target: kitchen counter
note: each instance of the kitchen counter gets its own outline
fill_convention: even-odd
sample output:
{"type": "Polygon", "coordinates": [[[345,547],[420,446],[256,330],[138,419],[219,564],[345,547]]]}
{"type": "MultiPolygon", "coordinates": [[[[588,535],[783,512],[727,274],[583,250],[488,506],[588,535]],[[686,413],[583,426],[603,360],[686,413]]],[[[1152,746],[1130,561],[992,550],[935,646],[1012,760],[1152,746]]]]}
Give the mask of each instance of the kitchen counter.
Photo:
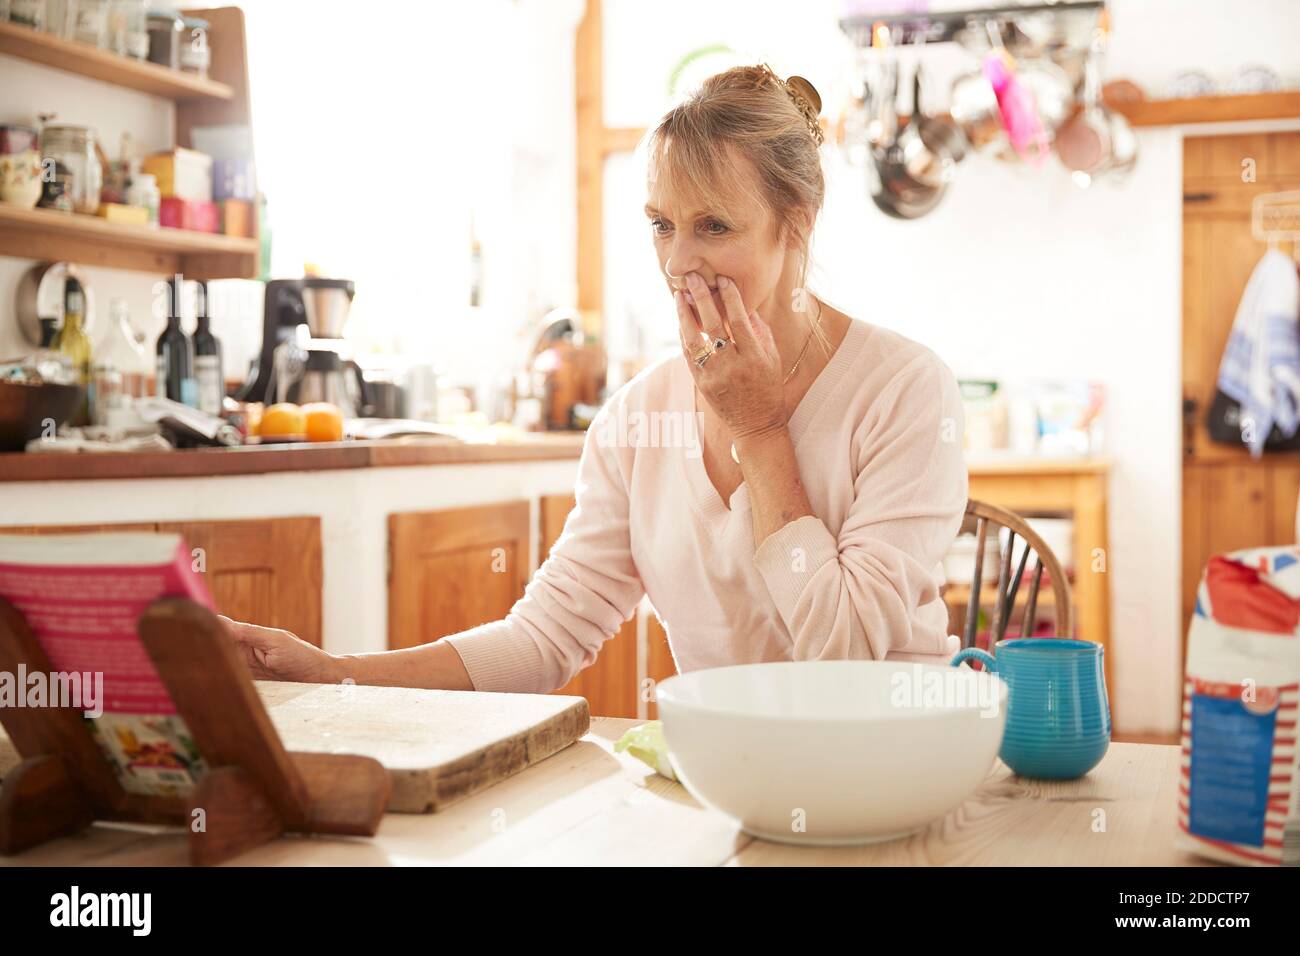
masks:
{"type": "MultiPolygon", "coordinates": [[[[632,757],[613,752],[613,743],[638,721],[595,717],[589,733],[571,747],[439,813],[430,815],[387,814],[375,838],[284,837],[237,858],[232,865],[701,865],[994,865],[1183,866],[1212,864],[1175,847],[1180,750],[1175,746],[1113,743],[1102,763],[1083,779],[1058,783],[1017,778],[999,760],[979,789],[958,808],[910,838],[858,847],[800,847],[756,840],[694,800],[681,785],[658,776],[632,757]],[[1105,810],[1105,831],[1097,832],[1098,810],[1105,810]]],[[[104,824],[8,858],[0,857],[0,865],[184,865],[188,859],[184,830],[104,824]]]]}
{"type": "Polygon", "coordinates": [[[0,482],[198,477],[243,475],[383,467],[536,461],[578,459],[583,446],[585,432],[535,433],[502,442],[464,442],[453,439],[421,436],[369,441],[355,440],[336,442],[254,445],[235,448],[210,448],[155,452],[56,453],[0,453],[0,482]]]}

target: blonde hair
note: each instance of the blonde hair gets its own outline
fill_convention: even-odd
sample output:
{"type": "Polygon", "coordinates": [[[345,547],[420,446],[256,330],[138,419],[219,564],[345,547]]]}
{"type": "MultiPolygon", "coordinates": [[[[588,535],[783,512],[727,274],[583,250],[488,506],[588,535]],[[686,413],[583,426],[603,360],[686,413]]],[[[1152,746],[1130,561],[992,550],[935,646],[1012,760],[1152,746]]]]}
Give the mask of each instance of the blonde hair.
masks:
{"type": "MultiPolygon", "coordinates": [[[[727,211],[738,204],[757,200],[773,212],[778,237],[793,238],[800,257],[796,288],[802,291],[808,276],[813,225],[824,201],[825,184],[819,151],[823,138],[817,117],[821,102],[812,84],[795,76],[783,81],[765,64],[733,68],[709,77],[688,99],[671,109],[647,137],[650,181],[661,178],[674,193],[696,197],[708,208],[727,218],[727,211]],[[759,196],[743,191],[739,179],[731,173],[734,166],[729,149],[746,158],[756,170],[759,196]]],[[[819,324],[814,327],[825,350],[830,344],[819,324]]]]}

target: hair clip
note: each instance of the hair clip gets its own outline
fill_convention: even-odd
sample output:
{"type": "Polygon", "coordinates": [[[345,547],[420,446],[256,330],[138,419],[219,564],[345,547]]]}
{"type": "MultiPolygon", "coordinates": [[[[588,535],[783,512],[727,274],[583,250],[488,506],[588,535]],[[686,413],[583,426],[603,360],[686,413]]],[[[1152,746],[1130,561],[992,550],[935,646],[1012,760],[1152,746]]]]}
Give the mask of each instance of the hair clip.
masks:
{"type": "Polygon", "coordinates": [[[810,131],[819,146],[824,140],[824,136],[818,121],[822,105],[821,98],[812,83],[805,78],[793,74],[784,81],[785,87],[805,117],[809,125],[810,131]]]}

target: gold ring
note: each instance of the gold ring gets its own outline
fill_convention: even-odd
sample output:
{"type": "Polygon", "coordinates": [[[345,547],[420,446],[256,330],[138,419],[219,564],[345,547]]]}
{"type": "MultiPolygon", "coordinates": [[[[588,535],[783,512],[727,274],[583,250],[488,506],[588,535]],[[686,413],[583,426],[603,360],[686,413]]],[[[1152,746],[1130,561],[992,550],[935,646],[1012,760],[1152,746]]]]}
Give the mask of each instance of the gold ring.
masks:
{"type": "Polygon", "coordinates": [[[694,361],[697,366],[703,368],[708,359],[712,356],[714,350],[706,346],[697,352],[694,357],[694,361]]]}

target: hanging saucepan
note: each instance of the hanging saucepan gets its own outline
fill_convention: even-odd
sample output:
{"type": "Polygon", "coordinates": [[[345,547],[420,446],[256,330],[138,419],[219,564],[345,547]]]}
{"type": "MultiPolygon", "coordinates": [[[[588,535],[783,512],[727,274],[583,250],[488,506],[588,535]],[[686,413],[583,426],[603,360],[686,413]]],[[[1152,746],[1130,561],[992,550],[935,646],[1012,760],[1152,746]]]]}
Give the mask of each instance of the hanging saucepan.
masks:
{"type": "Polygon", "coordinates": [[[1077,112],[1057,131],[1056,150],[1061,163],[1074,175],[1075,181],[1085,186],[1111,163],[1112,139],[1110,119],[1101,104],[1100,92],[1099,61],[1102,39],[1099,30],[1085,63],[1083,101],[1077,112]]]}
{"type": "MultiPolygon", "coordinates": [[[[942,198],[956,162],[949,144],[951,128],[924,127],[918,94],[920,87],[918,75],[914,80],[913,116],[902,133],[873,150],[870,183],[873,200],[879,209],[892,217],[902,219],[916,219],[930,212],[942,198]]],[[[891,111],[894,99],[890,96],[891,111]]]]}
{"type": "Polygon", "coordinates": [[[965,158],[968,146],[964,135],[951,120],[929,115],[923,108],[922,68],[918,61],[914,77],[913,94],[913,116],[914,124],[910,123],[908,129],[915,128],[917,135],[943,172],[942,181],[950,181],[953,171],[953,165],[960,162],[965,158]]]}
{"type": "Polygon", "coordinates": [[[957,77],[951,89],[950,114],[967,141],[977,152],[998,151],[1000,145],[1007,145],[1006,134],[1001,122],[996,96],[990,83],[980,70],[957,77]]]}

